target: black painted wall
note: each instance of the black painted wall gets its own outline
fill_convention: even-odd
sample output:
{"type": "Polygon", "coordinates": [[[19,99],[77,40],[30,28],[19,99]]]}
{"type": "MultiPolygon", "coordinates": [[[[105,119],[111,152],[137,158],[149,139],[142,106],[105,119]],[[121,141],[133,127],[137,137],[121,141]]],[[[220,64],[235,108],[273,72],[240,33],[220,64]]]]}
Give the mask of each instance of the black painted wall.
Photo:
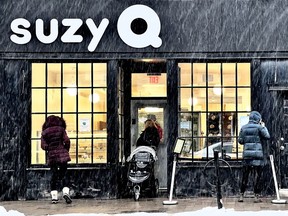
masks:
{"type": "Polygon", "coordinates": [[[178,110],[178,77],[179,69],[175,60],[168,60],[167,63],[167,107],[168,117],[167,121],[168,135],[169,133],[167,140],[168,145],[167,148],[167,177],[168,177],[167,181],[168,191],[170,191],[170,188],[172,175],[173,159],[174,159],[173,150],[174,144],[178,135],[178,114],[177,116],[178,110]]]}
{"type": "Polygon", "coordinates": [[[11,61],[1,61],[1,129],[1,174],[2,178],[0,179],[1,183],[1,198],[8,199],[23,198],[25,193],[26,185],[25,178],[26,174],[25,172],[27,157],[27,147],[29,146],[28,137],[30,122],[29,124],[30,103],[29,105],[30,96],[29,91],[26,86],[29,80],[28,71],[28,64],[24,61],[13,60],[11,61]]]}
{"type": "MultiPolygon", "coordinates": [[[[144,0],[129,0],[125,1],[115,0],[84,0],[80,1],[76,0],[65,0],[61,1],[55,0],[2,0],[0,10],[1,17],[0,24],[1,37],[0,40],[0,52],[24,52],[39,53],[43,52],[52,53],[66,52],[89,53],[87,47],[91,39],[91,34],[87,27],[83,26],[78,33],[84,36],[84,41],[80,44],[63,44],[58,37],[57,41],[51,44],[47,45],[40,43],[35,37],[35,33],[33,33],[33,37],[29,44],[25,45],[17,45],[11,42],[9,38],[12,33],[10,29],[11,22],[16,18],[23,17],[31,22],[30,32],[35,32],[34,24],[37,18],[42,18],[47,25],[52,18],[57,18],[60,24],[63,18],[80,18],[84,21],[91,16],[97,26],[103,18],[108,18],[110,22],[109,26],[94,53],[103,53],[148,52],[165,53],[168,55],[173,52],[192,52],[198,56],[204,56],[199,53],[220,52],[253,52],[286,51],[288,48],[287,40],[288,30],[288,15],[286,11],[288,4],[287,0],[260,0],[256,1],[242,0],[196,0],[180,1],[166,0],[162,1],[144,0]],[[161,23],[161,29],[160,36],[163,42],[161,47],[156,49],[150,46],[146,48],[140,49],[131,48],[122,41],[118,35],[117,28],[117,22],[120,15],[126,8],[135,4],[143,4],[152,8],[159,16],[161,23]]],[[[60,26],[60,34],[64,33],[64,28],[60,26]]]]}

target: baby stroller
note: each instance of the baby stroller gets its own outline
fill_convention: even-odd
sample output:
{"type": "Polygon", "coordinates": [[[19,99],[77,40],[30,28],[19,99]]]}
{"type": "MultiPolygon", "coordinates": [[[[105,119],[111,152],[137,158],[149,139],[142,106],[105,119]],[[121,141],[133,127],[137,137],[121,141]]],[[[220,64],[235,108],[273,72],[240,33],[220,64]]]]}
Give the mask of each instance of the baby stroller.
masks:
{"type": "Polygon", "coordinates": [[[139,146],[131,153],[127,160],[128,164],[128,187],[130,191],[133,195],[135,201],[138,201],[140,196],[140,191],[151,197],[157,197],[159,190],[159,184],[158,179],[155,178],[154,171],[154,164],[157,159],[156,152],[153,148],[146,146],[139,146]]]}

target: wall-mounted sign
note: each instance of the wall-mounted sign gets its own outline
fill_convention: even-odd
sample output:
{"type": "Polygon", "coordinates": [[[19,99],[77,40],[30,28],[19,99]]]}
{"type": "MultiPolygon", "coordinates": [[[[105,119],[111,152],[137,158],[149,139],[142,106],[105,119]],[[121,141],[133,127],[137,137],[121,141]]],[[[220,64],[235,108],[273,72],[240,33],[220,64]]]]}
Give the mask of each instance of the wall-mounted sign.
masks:
{"type": "Polygon", "coordinates": [[[80,125],[79,131],[82,132],[89,132],[91,131],[90,120],[85,118],[81,118],[79,123],[80,125]]]}
{"type": "MultiPolygon", "coordinates": [[[[144,48],[150,46],[150,45],[155,48],[159,48],[162,44],[162,40],[159,36],[161,28],[161,23],[159,18],[155,11],[147,6],[138,4],[129,7],[123,11],[118,19],[117,28],[118,33],[123,42],[129,46],[135,48],[144,48]],[[145,21],[147,25],[147,29],[144,33],[140,34],[135,33],[131,28],[131,23],[136,19],[141,19],[145,21]]],[[[48,44],[54,43],[59,36],[63,43],[81,43],[83,40],[83,36],[76,33],[82,25],[86,25],[91,33],[92,34],[92,38],[87,48],[91,52],[95,51],[109,24],[109,19],[105,18],[102,19],[98,26],[95,23],[93,19],[89,18],[85,20],[85,24],[83,24],[83,20],[79,18],[64,18],[61,22],[62,26],[68,27],[66,31],[61,35],[59,35],[59,21],[55,18],[50,20],[50,35],[44,35],[44,21],[40,18],[35,21],[35,33],[37,38],[41,43],[48,44]]],[[[32,35],[29,29],[31,24],[26,18],[16,18],[11,23],[11,29],[14,34],[10,35],[10,40],[15,43],[21,45],[29,43],[31,41],[32,35]]]]}

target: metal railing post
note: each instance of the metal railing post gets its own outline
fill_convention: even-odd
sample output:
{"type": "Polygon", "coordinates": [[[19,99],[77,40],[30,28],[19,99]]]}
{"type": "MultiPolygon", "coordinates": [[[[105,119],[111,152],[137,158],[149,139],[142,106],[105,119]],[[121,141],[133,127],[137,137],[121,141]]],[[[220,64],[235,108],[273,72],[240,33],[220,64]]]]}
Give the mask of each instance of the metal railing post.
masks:
{"type": "Polygon", "coordinates": [[[217,197],[217,201],[218,209],[221,209],[223,206],[222,199],[221,188],[219,172],[219,152],[218,150],[214,150],[214,163],[215,167],[216,181],[216,187],[217,197]]]}

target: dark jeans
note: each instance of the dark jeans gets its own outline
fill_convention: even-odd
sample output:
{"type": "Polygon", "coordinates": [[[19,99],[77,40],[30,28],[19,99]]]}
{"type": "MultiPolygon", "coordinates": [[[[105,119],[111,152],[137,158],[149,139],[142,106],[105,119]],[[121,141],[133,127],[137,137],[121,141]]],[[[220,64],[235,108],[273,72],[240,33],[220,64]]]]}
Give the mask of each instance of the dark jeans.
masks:
{"type": "Polygon", "coordinates": [[[243,193],[246,191],[246,186],[247,188],[249,174],[251,173],[255,175],[252,175],[254,182],[254,193],[256,194],[260,194],[262,190],[262,186],[261,179],[263,168],[262,166],[243,166],[242,170],[242,174],[243,174],[241,183],[240,192],[243,193]]]}
{"type": "Polygon", "coordinates": [[[62,163],[60,164],[56,164],[50,165],[50,169],[52,173],[50,185],[51,191],[54,190],[58,190],[59,188],[68,187],[68,180],[66,175],[67,167],[67,163],[62,163]]]}

